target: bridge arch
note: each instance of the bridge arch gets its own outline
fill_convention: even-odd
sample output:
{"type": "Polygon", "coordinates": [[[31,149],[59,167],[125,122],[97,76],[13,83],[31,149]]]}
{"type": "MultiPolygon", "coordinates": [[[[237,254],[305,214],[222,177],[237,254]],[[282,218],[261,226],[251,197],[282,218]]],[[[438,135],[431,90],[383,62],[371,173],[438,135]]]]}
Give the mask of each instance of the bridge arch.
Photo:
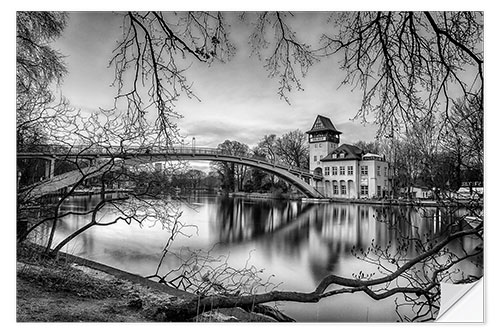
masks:
{"type": "MultiPolygon", "coordinates": [[[[323,194],[316,189],[313,185],[309,184],[307,180],[313,178],[314,175],[306,174],[291,167],[287,168],[280,165],[274,164],[267,161],[250,158],[242,156],[235,156],[223,154],[211,155],[212,154],[187,153],[185,154],[175,154],[176,159],[189,161],[190,160],[206,161],[227,162],[248,166],[260,169],[277,176],[293,185],[306,196],[312,198],[322,198],[323,194]]],[[[144,163],[151,163],[165,161],[171,161],[173,156],[168,156],[168,158],[163,154],[151,154],[148,156],[139,156],[128,158],[132,160],[144,163]]]]}
{"type": "MultiPolygon", "coordinates": [[[[151,151],[147,149],[132,150],[124,153],[118,151],[115,153],[110,152],[109,148],[105,151],[86,151],[82,154],[79,150],[60,152],[51,152],[49,147],[46,152],[22,152],[17,154],[17,158],[34,158],[38,157],[49,156],[55,159],[59,156],[70,158],[93,159],[104,158],[121,160],[125,163],[129,162],[136,163],[152,163],[161,161],[184,160],[198,160],[228,162],[235,163],[258,168],[275,175],[283,179],[296,187],[309,198],[324,198],[323,194],[310,184],[323,179],[322,175],[311,173],[307,170],[300,169],[290,166],[286,166],[259,159],[248,155],[230,155],[218,149],[208,148],[196,148],[191,149],[183,148],[172,148],[161,151],[157,150],[151,151]]],[[[43,188],[44,184],[38,190],[39,195],[69,186],[75,183],[78,176],[83,170],[74,173],[70,172],[53,177],[50,183],[46,185],[46,189],[43,188]]],[[[95,176],[99,175],[98,166],[94,165],[87,168],[94,171],[95,176]]]]}

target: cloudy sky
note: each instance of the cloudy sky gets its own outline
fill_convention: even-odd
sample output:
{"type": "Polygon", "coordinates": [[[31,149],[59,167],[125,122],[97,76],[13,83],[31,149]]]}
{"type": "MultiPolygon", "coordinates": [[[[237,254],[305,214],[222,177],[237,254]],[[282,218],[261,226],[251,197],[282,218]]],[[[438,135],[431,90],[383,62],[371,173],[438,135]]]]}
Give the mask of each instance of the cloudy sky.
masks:
{"type": "MultiPolygon", "coordinates": [[[[180,98],[175,110],[184,116],[179,122],[181,133],[190,141],[195,136],[197,146],[213,147],[227,139],[237,140],[253,147],[264,135],[273,133],[279,135],[297,129],[308,131],[318,114],[330,117],[338,129],[343,132],[342,141],[347,144],[359,140],[373,140],[376,129],[372,126],[362,126],[358,120],[352,121],[360,102],[358,92],[347,86],[339,88],[344,73],[339,70],[337,60],[332,58],[315,65],[302,82],[304,91],[290,93],[290,105],[277,96],[278,80],[269,77],[261,62],[255,57],[250,57],[248,42],[251,27],[239,21],[235,15],[229,15],[231,39],[237,48],[237,55],[227,64],[215,63],[210,66],[194,62],[188,71],[187,76],[201,102],[194,99],[180,98]]],[[[108,108],[112,105],[115,91],[110,85],[113,79],[113,69],[107,67],[112,51],[121,35],[120,27],[122,20],[120,16],[109,12],[79,12],[70,14],[68,25],[62,37],[53,44],[64,56],[70,73],[65,78],[60,90],[74,106],[85,112],[96,111],[99,107],[108,108]]],[[[293,22],[300,36],[314,41],[324,29],[327,17],[326,13],[298,13],[293,22]]]]}

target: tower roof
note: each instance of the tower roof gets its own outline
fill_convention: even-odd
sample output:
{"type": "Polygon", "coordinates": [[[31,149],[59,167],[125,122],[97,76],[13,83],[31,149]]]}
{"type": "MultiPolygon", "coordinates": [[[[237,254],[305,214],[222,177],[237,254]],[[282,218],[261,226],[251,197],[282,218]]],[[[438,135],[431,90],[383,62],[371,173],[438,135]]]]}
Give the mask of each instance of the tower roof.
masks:
{"type": "Polygon", "coordinates": [[[342,132],[338,131],[335,127],[330,119],[324,116],[320,115],[318,115],[310,131],[305,132],[308,134],[320,132],[333,132],[336,134],[342,134],[342,132]]]}

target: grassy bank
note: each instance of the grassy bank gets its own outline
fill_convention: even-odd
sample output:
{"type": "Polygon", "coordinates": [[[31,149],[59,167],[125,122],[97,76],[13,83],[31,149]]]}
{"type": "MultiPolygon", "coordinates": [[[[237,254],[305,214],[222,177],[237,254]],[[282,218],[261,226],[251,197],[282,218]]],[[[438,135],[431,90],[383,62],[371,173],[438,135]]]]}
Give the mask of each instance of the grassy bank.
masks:
{"type": "MultiPolygon", "coordinates": [[[[44,257],[38,247],[20,244],[17,255],[17,322],[138,322],[175,321],[175,318],[167,318],[157,315],[157,308],[174,306],[183,299],[183,292],[170,290],[164,286],[125,272],[118,274],[112,269],[108,271],[77,262],[72,256],[62,256],[57,259],[44,257]]],[[[238,308],[208,312],[191,319],[196,322],[203,321],[221,322],[230,321],[273,321],[269,318],[261,315],[250,313],[238,308]]]]}

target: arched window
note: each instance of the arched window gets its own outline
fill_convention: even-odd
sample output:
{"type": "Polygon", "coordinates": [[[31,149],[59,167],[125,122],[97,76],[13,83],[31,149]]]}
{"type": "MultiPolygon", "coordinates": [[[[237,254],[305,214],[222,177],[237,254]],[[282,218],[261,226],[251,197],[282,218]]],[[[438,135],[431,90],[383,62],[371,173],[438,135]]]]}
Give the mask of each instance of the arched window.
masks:
{"type": "Polygon", "coordinates": [[[340,181],[340,193],[341,195],[345,195],[347,194],[347,190],[346,183],[345,181],[340,181]]]}

